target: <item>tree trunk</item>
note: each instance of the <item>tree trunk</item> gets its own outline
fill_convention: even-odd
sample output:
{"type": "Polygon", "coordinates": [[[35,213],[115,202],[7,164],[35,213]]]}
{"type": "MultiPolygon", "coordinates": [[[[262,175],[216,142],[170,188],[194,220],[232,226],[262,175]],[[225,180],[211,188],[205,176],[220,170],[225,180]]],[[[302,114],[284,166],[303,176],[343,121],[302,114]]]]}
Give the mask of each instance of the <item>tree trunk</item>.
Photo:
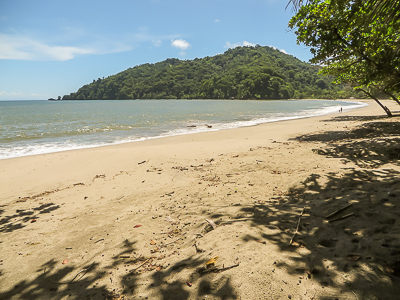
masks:
{"type": "Polygon", "coordinates": [[[356,90],[359,90],[363,92],[371,98],[375,100],[382,109],[384,110],[388,117],[392,117],[392,113],[390,111],[386,106],[382,105],[382,103],[375,97],[370,93],[367,91],[363,89],[359,88],[356,90]]]}
{"type": "Polygon", "coordinates": [[[387,91],[382,91],[389,96],[400,105],[400,101],[397,99],[398,98],[394,96],[394,95],[387,91]]]}

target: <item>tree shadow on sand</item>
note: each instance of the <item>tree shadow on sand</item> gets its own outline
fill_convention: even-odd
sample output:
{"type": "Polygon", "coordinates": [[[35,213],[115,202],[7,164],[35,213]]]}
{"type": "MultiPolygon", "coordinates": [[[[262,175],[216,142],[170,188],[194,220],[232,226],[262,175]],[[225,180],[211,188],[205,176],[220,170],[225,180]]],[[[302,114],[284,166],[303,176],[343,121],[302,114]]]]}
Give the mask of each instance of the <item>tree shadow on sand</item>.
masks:
{"type": "MultiPolygon", "coordinates": [[[[360,299],[394,299],[400,292],[400,242],[398,238],[400,233],[400,172],[392,168],[399,165],[399,146],[400,124],[393,122],[376,122],[360,126],[345,134],[332,132],[296,137],[302,141],[328,142],[325,148],[313,152],[330,157],[340,157],[345,165],[350,161],[363,168],[345,167],[342,172],[310,175],[302,182],[289,190],[287,195],[272,198],[268,201],[259,201],[250,206],[243,207],[241,212],[250,217],[233,220],[233,222],[251,221],[252,226],[264,228],[263,238],[277,245],[280,250],[289,254],[290,260],[277,261],[277,267],[285,269],[288,273],[311,278],[324,287],[332,288],[338,293],[333,296],[338,296],[342,293],[352,293],[360,299]],[[376,168],[391,163],[388,168],[376,168]],[[338,212],[330,217],[333,212],[338,212]]],[[[333,299],[330,294],[319,299],[333,299]]],[[[256,238],[248,236],[243,239],[249,241],[256,238]]]]}
{"type": "Polygon", "coordinates": [[[31,209],[22,209],[16,210],[16,212],[12,214],[4,215],[6,210],[0,210],[1,219],[0,220],[0,232],[8,233],[23,228],[30,222],[34,222],[41,217],[42,214],[50,213],[60,208],[60,206],[53,203],[47,203],[31,209]]]}
{"type": "MultiPolygon", "coordinates": [[[[37,276],[31,280],[22,280],[9,290],[0,293],[0,299],[22,299],[26,300],[41,299],[64,299],[64,297],[70,299],[96,299],[119,300],[128,298],[121,298],[119,291],[111,288],[106,284],[98,284],[102,279],[112,277],[112,271],[128,262],[120,257],[135,250],[134,243],[125,240],[122,251],[113,257],[113,261],[108,265],[103,266],[99,263],[101,254],[97,253],[92,256],[93,262],[89,259],[85,259],[86,262],[78,266],[70,264],[63,264],[59,261],[52,259],[43,264],[36,270],[37,276]]],[[[133,278],[129,284],[134,285],[133,278]]]]}
{"type": "Polygon", "coordinates": [[[180,255],[172,248],[147,256],[136,256],[137,247],[135,241],[125,240],[122,246],[113,246],[110,250],[123,247],[117,254],[112,256],[112,261],[106,265],[101,263],[104,250],[85,258],[85,262],[79,265],[67,264],[51,259],[38,268],[34,279],[20,281],[7,291],[0,292],[0,299],[22,299],[26,300],[41,299],[105,299],[110,300],[149,299],[155,297],[163,299],[185,300],[192,299],[195,293],[200,297],[207,295],[216,299],[233,300],[237,299],[237,295],[229,277],[220,276],[216,273],[201,274],[198,269],[204,269],[207,258],[203,255],[194,254],[182,257],[182,259],[163,268],[161,267],[168,259],[162,262],[165,257],[180,255]],[[194,285],[192,289],[188,286],[188,282],[194,285]]]}

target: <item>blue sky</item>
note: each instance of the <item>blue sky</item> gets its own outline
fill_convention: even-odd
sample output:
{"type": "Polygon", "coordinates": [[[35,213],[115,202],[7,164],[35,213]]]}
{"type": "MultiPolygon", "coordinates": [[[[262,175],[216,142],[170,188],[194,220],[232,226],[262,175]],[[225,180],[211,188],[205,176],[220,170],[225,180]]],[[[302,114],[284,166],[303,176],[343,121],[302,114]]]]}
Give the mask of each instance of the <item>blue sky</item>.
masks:
{"type": "Polygon", "coordinates": [[[288,32],[287,24],[293,14],[291,7],[285,10],[288,0],[94,0],[0,0],[0,100],[29,100],[53,98],[74,92],[83,85],[91,82],[95,79],[109,76],[143,63],[154,63],[170,58],[191,59],[217,55],[239,45],[251,45],[272,46],[307,62],[312,56],[305,46],[296,44],[296,35],[292,32],[288,32]]]}

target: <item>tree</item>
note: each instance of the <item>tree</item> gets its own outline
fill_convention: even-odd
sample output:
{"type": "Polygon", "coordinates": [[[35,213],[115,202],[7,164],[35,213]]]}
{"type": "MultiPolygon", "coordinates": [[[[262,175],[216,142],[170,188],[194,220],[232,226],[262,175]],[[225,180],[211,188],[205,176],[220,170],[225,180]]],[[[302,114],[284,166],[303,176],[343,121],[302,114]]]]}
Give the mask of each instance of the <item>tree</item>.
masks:
{"type": "Polygon", "coordinates": [[[315,55],[311,62],[324,66],[320,73],[334,75],[336,83],[348,83],[355,84],[357,89],[362,91],[370,97],[374,98],[390,117],[390,111],[380,103],[378,99],[373,95],[373,90],[384,92],[398,102],[395,94],[400,93],[400,14],[398,9],[393,13],[394,8],[400,8],[400,0],[387,0],[383,1],[375,0],[370,1],[360,0],[291,0],[298,12],[289,22],[289,27],[296,28],[297,41],[311,47],[311,52],[315,55]]]}

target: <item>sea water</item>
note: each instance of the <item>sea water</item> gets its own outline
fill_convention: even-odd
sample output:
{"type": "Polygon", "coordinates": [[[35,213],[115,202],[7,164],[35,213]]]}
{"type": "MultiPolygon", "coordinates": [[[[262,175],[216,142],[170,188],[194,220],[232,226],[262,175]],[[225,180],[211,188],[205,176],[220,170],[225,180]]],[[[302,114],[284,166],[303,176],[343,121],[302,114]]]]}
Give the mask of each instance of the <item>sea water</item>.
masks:
{"type": "Polygon", "coordinates": [[[309,117],[338,112],[341,107],[344,111],[364,106],[364,103],[327,100],[316,101],[312,100],[253,101],[247,100],[110,100],[92,101],[0,101],[0,159],[17,157],[116,144],[170,136],[229,129],[283,120],[309,117]]]}

